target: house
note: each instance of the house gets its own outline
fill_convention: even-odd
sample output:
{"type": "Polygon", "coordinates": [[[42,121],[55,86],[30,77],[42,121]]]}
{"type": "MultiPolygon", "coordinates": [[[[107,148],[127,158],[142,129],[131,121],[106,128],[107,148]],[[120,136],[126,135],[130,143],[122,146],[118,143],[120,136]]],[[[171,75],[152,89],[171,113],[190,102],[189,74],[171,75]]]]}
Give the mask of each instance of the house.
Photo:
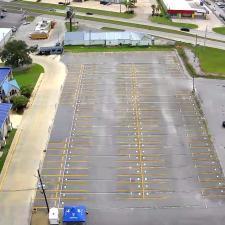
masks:
{"type": "Polygon", "coordinates": [[[10,121],[9,114],[12,107],[12,104],[6,103],[0,103],[0,148],[4,146],[6,143],[5,138],[7,137],[8,131],[10,131],[12,129],[12,125],[10,121]]]}
{"type": "Polygon", "coordinates": [[[14,78],[13,80],[12,69],[9,67],[0,67],[0,102],[10,102],[11,97],[12,97],[19,94],[20,93],[20,89],[18,84],[16,80],[14,78]]]}
{"type": "Polygon", "coordinates": [[[83,31],[85,32],[66,32],[65,35],[64,41],[64,45],[82,45],[89,46],[94,45],[115,46],[122,45],[141,46],[145,46],[152,45],[152,43],[153,37],[149,35],[135,32],[120,31],[118,32],[87,32],[83,31]]]}

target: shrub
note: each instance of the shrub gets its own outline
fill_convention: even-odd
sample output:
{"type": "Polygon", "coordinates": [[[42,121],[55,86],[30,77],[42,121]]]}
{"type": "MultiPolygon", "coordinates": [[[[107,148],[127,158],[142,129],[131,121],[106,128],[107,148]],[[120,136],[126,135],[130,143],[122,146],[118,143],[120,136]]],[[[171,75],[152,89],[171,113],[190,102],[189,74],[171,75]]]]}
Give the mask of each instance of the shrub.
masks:
{"type": "Polygon", "coordinates": [[[11,101],[13,105],[13,109],[17,111],[19,111],[23,110],[26,106],[29,100],[28,99],[28,98],[22,95],[20,96],[14,96],[11,100],[11,101]]]}
{"type": "Polygon", "coordinates": [[[27,86],[22,86],[21,89],[21,94],[26,97],[29,98],[30,98],[32,93],[33,89],[30,85],[25,85],[27,86]]]}

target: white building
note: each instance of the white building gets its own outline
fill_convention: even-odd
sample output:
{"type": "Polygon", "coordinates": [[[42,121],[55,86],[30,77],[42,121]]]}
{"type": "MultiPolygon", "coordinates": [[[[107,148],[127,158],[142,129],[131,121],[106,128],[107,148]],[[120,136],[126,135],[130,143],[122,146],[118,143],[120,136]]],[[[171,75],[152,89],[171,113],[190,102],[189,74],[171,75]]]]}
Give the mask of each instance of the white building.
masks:
{"type": "Polygon", "coordinates": [[[87,46],[92,45],[100,45],[111,46],[124,45],[141,46],[145,46],[152,45],[152,36],[140,33],[121,31],[123,32],[87,32],[83,31],[85,32],[66,32],[65,35],[64,41],[64,45],[83,45],[87,46]]]}
{"type": "Polygon", "coordinates": [[[9,39],[11,37],[12,33],[12,29],[10,28],[0,28],[0,48],[2,48],[9,39]]]}

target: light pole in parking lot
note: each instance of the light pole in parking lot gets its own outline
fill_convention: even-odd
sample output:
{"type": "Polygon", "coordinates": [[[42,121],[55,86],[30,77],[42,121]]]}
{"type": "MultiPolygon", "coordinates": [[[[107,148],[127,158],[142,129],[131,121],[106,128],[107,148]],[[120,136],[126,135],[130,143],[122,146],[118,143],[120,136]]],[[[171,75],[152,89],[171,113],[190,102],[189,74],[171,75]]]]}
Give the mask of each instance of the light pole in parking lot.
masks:
{"type": "Polygon", "coordinates": [[[207,30],[208,32],[208,26],[206,26],[204,40],[204,48],[206,44],[207,30]]]}
{"type": "Polygon", "coordinates": [[[49,213],[49,205],[47,199],[46,193],[45,192],[45,188],[43,187],[43,183],[41,177],[39,169],[37,170],[40,183],[42,191],[42,192],[44,196],[45,201],[48,213],[49,213]]]}
{"type": "MultiPolygon", "coordinates": [[[[197,47],[198,43],[197,45],[198,37],[196,33],[195,43],[194,50],[194,64],[196,62],[197,52],[197,47]]],[[[192,78],[192,90],[194,94],[195,92],[195,76],[193,73],[192,78]]]]}

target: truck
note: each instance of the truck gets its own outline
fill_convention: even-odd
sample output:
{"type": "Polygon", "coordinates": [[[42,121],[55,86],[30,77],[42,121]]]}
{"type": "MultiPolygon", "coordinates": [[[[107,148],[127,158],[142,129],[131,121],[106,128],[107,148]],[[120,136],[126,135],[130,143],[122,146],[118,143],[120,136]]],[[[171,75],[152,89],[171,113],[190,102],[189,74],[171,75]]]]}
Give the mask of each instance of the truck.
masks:
{"type": "Polygon", "coordinates": [[[49,33],[47,32],[43,32],[39,31],[41,32],[36,32],[30,33],[29,38],[30,36],[30,39],[34,40],[43,39],[47,39],[49,37],[49,33]]]}

